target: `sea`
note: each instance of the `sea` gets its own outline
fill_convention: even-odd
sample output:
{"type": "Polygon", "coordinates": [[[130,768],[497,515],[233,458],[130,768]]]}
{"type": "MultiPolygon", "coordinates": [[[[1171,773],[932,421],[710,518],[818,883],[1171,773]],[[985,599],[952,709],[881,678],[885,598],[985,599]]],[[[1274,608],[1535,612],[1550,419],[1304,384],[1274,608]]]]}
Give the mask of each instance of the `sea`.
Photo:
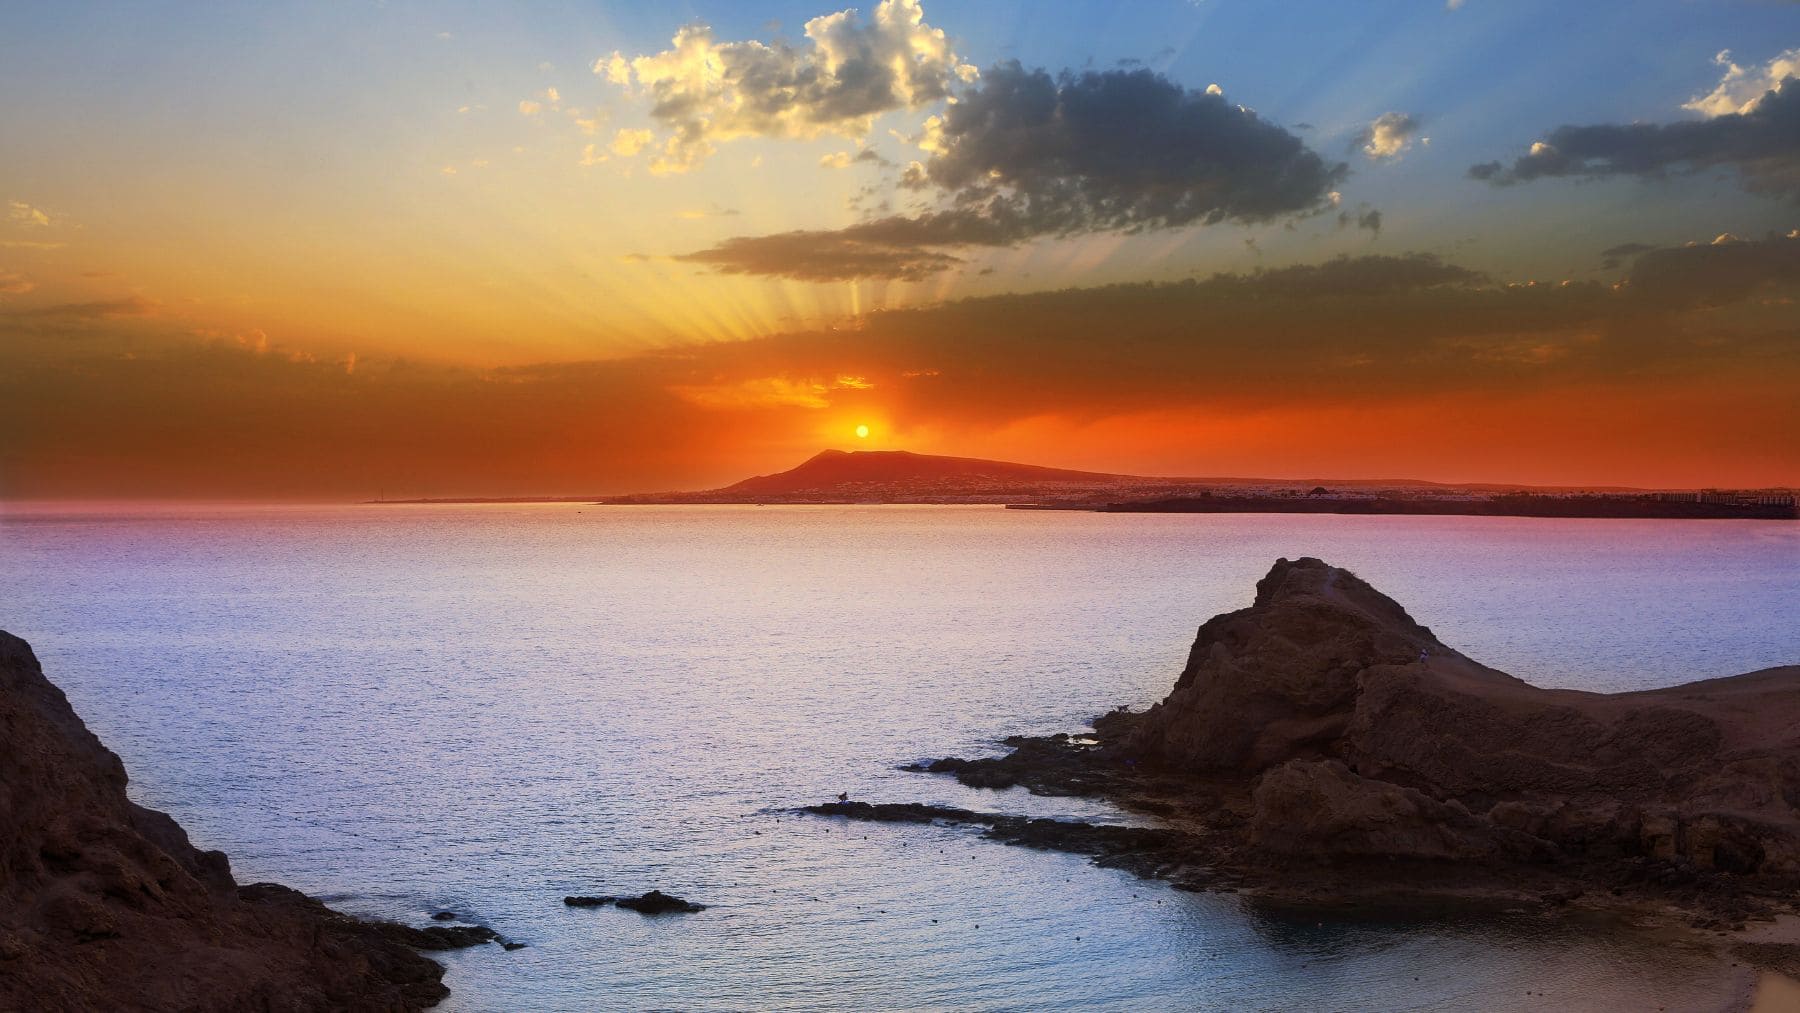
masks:
{"type": "Polygon", "coordinates": [[[1800,524],[1781,522],[1222,515],[1116,515],[971,506],[207,505],[32,504],[0,508],[0,627],[27,639],[90,727],[125,761],[136,801],[174,814],[199,846],[227,851],[239,881],[281,881],[351,912],[421,924],[443,909],[527,945],[443,953],[453,1011],[1726,1009],[1750,974],[1701,938],[1668,938],[1526,912],[1432,917],[1271,911],[1237,895],[1184,893],[1067,855],[997,845],[964,828],[846,824],[794,811],[839,795],[1128,823],[1146,820],[1100,802],[981,790],[899,767],[927,757],[996,755],[1005,735],[1078,731],[1113,706],[1146,707],[1168,692],[1204,619],[1251,603],[1255,583],[1278,557],[1317,556],[1363,575],[1463,653],[1540,685],[1609,691],[1660,687],[1800,661],[1800,524]],[[655,888],[707,905],[702,913],[659,917],[563,905],[564,895],[637,893],[655,888]]]}

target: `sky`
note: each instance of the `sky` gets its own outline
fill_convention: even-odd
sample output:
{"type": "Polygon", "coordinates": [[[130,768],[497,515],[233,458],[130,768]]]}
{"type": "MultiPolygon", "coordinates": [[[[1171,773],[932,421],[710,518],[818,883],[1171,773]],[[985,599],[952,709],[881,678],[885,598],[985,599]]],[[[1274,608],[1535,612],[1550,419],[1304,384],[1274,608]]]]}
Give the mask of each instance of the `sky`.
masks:
{"type": "Polygon", "coordinates": [[[1286,2],[1282,0],[799,3],[344,3],[164,5],[4,4],[0,75],[0,497],[254,499],[572,495],[709,487],[789,467],[821,449],[904,449],[1145,475],[1419,479],[1671,488],[1800,486],[1800,4],[1762,0],[1286,2]]]}

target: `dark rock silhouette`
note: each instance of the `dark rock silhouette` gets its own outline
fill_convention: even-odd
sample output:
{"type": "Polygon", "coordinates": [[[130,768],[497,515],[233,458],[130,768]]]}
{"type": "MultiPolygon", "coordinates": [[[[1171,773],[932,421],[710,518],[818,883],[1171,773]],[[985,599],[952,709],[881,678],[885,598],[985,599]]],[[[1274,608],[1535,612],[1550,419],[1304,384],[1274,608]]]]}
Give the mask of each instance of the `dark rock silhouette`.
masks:
{"type": "Polygon", "coordinates": [[[609,905],[650,915],[670,913],[691,913],[704,910],[705,906],[653,889],[640,896],[566,896],[563,901],[565,905],[573,907],[596,907],[609,905]]]}
{"type": "Polygon", "coordinates": [[[688,913],[704,910],[704,906],[653,889],[638,897],[622,897],[615,902],[616,906],[645,914],[688,913]]]}
{"type": "Polygon", "coordinates": [[[128,801],[123,764],[84,726],[23,640],[0,632],[0,1009],[63,1011],[112,1009],[401,1011],[425,1008],[447,996],[440,966],[415,951],[469,945],[494,937],[488,929],[434,926],[426,929],[351,919],[296,891],[273,884],[237,885],[223,852],[196,850],[173,818],[128,801]]]}
{"type": "MultiPolygon", "coordinates": [[[[1258,584],[1253,605],[1206,621],[1170,694],[1146,713],[1114,712],[1096,720],[1094,738],[1017,738],[1007,756],[912,764],[909,769],[950,773],[969,786],[1110,797],[1133,809],[1166,817],[1170,837],[1121,840],[1095,851],[1091,834],[1074,850],[1191,888],[1248,888],[1275,899],[1313,901],[1458,895],[1534,900],[1550,907],[1632,905],[1680,909],[1693,924],[1717,928],[1792,906],[1800,866],[1800,667],[1792,666],[1646,692],[1603,694],[1538,688],[1462,656],[1357,575],[1315,559],[1280,560],[1258,584]]],[[[1017,818],[934,807],[850,804],[811,810],[859,819],[1006,825],[1017,818]]],[[[1046,834],[1039,846],[1058,847],[1058,834],[1046,834]]]]}
{"type": "Polygon", "coordinates": [[[1260,775],[1252,795],[1250,842],[1270,852],[1301,855],[1353,854],[1410,857],[1652,856],[1737,873],[1800,874],[1800,669],[1792,667],[1644,692],[1611,695],[1539,688],[1479,664],[1441,643],[1399,605],[1351,573],[1311,558],[1279,562],[1260,583],[1252,607],[1213,618],[1202,627],[1174,691],[1135,723],[1117,747],[1165,770],[1260,775]]]}

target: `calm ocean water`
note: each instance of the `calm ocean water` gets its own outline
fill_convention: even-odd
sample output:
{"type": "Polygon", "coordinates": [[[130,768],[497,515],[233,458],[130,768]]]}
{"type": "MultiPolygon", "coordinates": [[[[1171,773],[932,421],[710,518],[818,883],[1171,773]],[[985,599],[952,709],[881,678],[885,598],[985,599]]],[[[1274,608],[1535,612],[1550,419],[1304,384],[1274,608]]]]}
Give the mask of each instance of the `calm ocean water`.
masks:
{"type": "Polygon", "coordinates": [[[279,880],[357,912],[418,921],[446,906],[530,945],[510,954],[491,947],[446,956],[452,1010],[1172,1009],[1715,1008],[1738,972],[1708,953],[1533,919],[1415,924],[1321,922],[1260,912],[1231,897],[1184,894],[1065,856],[997,846],[952,829],[857,827],[782,813],[836,795],[1123,820],[1102,804],[964,789],[949,780],[894,770],[914,758],[991,753],[1008,733],[1071,730],[1116,704],[1147,705],[1168,691],[1200,621],[1243,604],[1276,556],[1317,555],[1361,573],[1466,654],[1540,684],[1607,690],[1654,687],[1800,661],[1800,524],[1244,516],[1124,516],[951,507],[585,507],[561,506],[14,509],[0,515],[0,626],[29,640],[90,726],[127,762],[137,800],[174,813],[201,846],[227,850],[241,880],[279,880]],[[565,910],[563,894],[641,891],[653,886],[712,905],[700,915],[650,920],[621,910],[565,910]]]}

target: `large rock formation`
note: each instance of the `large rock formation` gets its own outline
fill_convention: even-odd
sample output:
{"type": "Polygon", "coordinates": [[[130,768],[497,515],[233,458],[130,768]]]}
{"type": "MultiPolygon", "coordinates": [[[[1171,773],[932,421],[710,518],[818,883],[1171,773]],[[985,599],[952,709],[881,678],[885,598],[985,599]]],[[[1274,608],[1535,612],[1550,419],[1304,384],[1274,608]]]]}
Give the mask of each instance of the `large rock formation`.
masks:
{"type": "Polygon", "coordinates": [[[1159,769],[1202,776],[1239,776],[1252,787],[1248,844],[1265,853],[1308,857],[1678,859],[1698,869],[1771,876],[1800,874],[1800,668],[1788,667],[1654,691],[1611,695],[1538,688],[1472,661],[1442,643],[1395,602],[1349,572],[1307,557],[1279,561],[1260,583],[1253,606],[1204,623],[1173,693],[1126,727],[1111,747],[1159,769]]]}
{"type": "Polygon", "coordinates": [[[197,850],[171,817],[130,802],[124,765],[82,723],[22,639],[0,632],[0,1009],[46,1011],[114,1009],[208,1011],[413,1010],[432,1005],[449,992],[440,982],[443,969],[411,948],[437,944],[418,930],[359,921],[337,913],[294,891],[270,884],[239,887],[222,852],[197,850]]]}
{"type": "Polygon", "coordinates": [[[997,814],[939,807],[826,804],[807,811],[854,820],[922,819],[988,827],[988,837],[1074,852],[1188,889],[1247,890],[1274,902],[1330,905],[1444,900],[1614,908],[1718,930],[1800,906],[1800,665],[1652,691],[1611,695],[1537,688],[1449,649],[1393,601],[1350,572],[1308,558],[1279,561],[1258,585],[1253,605],[1206,621],[1171,694],[1145,713],[1115,711],[1096,720],[1094,736],[1009,737],[1012,753],[988,759],[943,758],[905,768],[953,775],[970,787],[1106,797],[1162,820],[1156,835],[1122,837],[997,814]]]}

